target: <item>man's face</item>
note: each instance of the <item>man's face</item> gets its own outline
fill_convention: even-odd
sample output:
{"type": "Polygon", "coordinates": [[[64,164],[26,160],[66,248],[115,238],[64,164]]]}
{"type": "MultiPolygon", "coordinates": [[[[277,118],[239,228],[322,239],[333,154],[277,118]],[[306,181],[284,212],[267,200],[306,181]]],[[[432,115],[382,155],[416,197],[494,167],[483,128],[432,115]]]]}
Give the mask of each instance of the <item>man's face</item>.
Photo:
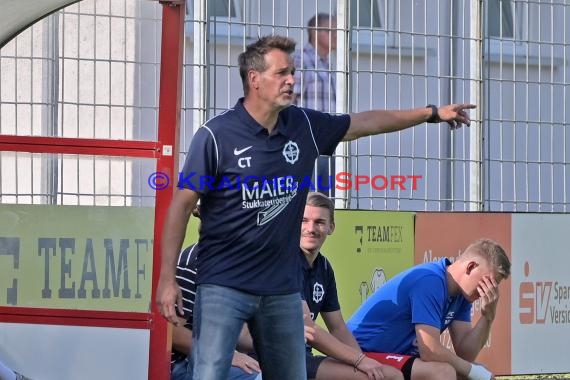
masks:
{"type": "Polygon", "coordinates": [[[266,70],[262,72],[254,71],[251,84],[258,92],[259,97],[266,103],[268,103],[277,108],[285,108],[293,102],[294,68],[292,57],[284,51],[277,49],[273,49],[265,55],[266,70]]]}
{"type": "Polygon", "coordinates": [[[325,241],[328,235],[332,233],[334,229],[334,225],[330,220],[330,214],[329,209],[307,205],[305,207],[301,230],[300,246],[304,252],[313,253],[318,253],[325,241]]]}
{"type": "Polygon", "coordinates": [[[502,279],[490,266],[484,258],[475,258],[469,261],[466,266],[464,280],[461,285],[462,292],[466,299],[473,302],[481,297],[478,288],[486,281],[497,285],[498,286],[502,279]]]}
{"type": "Polygon", "coordinates": [[[336,50],[337,38],[337,34],[336,30],[337,26],[335,17],[329,21],[324,21],[318,26],[316,34],[316,43],[319,48],[325,51],[331,51],[336,50]]]}

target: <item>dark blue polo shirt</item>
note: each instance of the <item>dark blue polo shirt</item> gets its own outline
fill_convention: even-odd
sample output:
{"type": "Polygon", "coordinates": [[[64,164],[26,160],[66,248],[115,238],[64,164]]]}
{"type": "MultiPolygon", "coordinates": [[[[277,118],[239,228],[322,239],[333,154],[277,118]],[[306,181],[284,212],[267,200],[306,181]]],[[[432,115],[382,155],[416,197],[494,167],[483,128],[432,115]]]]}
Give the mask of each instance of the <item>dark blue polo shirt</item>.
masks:
{"type": "Polygon", "coordinates": [[[337,293],[336,282],[333,269],[327,258],[320,253],[317,256],[311,267],[305,257],[305,254],[299,250],[303,264],[302,263],[303,283],[303,298],[306,302],[311,312],[311,318],[315,321],[320,312],[331,312],[340,310],[340,306],[337,293]]]}
{"type": "Polygon", "coordinates": [[[249,115],[240,99],[234,107],[208,121],[193,137],[178,186],[201,192],[202,227],[200,232],[197,283],[221,285],[260,295],[287,294],[299,291],[301,282],[298,249],[301,222],[307,194],[311,189],[311,175],[316,157],[320,154],[331,155],[348,130],[351,118],[347,115],[336,116],[294,106],[289,107],[280,112],[276,126],[271,135],[249,115]]]}

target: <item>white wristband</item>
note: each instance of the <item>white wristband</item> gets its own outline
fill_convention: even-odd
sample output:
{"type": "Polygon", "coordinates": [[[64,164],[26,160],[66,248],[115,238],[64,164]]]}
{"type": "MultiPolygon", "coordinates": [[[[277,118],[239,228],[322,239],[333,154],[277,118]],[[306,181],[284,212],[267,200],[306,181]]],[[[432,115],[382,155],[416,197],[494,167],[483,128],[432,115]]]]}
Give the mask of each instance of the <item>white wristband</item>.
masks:
{"type": "Polygon", "coordinates": [[[480,365],[474,364],[472,364],[468,375],[468,379],[471,380],[490,380],[493,374],[484,367],[480,365]]]}

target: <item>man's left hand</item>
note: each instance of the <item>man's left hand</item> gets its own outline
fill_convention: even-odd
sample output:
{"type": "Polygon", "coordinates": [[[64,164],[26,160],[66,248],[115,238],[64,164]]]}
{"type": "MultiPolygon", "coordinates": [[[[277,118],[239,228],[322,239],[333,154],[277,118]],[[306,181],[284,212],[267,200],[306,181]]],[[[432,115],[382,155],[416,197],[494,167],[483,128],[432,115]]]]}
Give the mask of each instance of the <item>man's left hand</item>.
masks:
{"type": "Polygon", "coordinates": [[[488,276],[484,276],[481,280],[478,285],[477,290],[480,296],[481,302],[481,313],[483,317],[490,321],[494,320],[496,314],[496,310],[499,298],[499,292],[498,283],[492,278],[488,276]]]}
{"type": "Polygon", "coordinates": [[[251,375],[254,371],[257,372],[261,372],[260,366],[257,360],[254,359],[248,355],[237,351],[235,351],[232,361],[232,366],[238,367],[247,373],[251,375]]]}

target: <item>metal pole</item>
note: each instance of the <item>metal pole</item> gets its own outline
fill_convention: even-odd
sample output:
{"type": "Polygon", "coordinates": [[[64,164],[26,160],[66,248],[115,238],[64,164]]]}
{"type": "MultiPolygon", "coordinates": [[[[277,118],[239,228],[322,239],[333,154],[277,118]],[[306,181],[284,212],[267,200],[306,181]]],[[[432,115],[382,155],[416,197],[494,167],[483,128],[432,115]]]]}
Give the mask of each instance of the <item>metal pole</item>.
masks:
{"type": "Polygon", "coordinates": [[[193,26],[193,58],[192,63],[193,67],[192,71],[193,79],[193,106],[192,117],[193,133],[196,133],[199,128],[203,125],[206,119],[206,110],[207,94],[206,89],[207,69],[206,64],[207,54],[206,45],[208,28],[207,17],[207,1],[193,1],[193,18],[192,22],[193,26]]]}
{"type": "MultiPolygon", "coordinates": [[[[170,1],[164,0],[163,3],[160,79],[158,130],[158,140],[164,145],[157,161],[157,171],[166,173],[172,179],[177,178],[179,155],[179,139],[182,85],[182,71],[184,40],[185,1],[170,1]]],[[[171,326],[160,314],[154,301],[156,293],[161,265],[161,251],[162,231],[166,216],[176,184],[173,180],[169,186],[166,190],[156,192],[153,253],[152,291],[151,300],[151,318],[149,364],[148,378],[155,380],[165,380],[170,379],[171,326]]]]}
{"type": "MultiPolygon", "coordinates": [[[[47,52],[49,65],[42,65],[42,78],[48,78],[43,80],[43,91],[44,103],[50,105],[44,109],[42,116],[42,122],[45,123],[45,132],[46,136],[55,137],[59,135],[58,131],[59,119],[59,87],[60,75],[59,64],[60,60],[59,53],[59,21],[60,13],[56,12],[47,18],[43,26],[44,45],[47,52]]],[[[42,184],[43,192],[46,196],[46,204],[57,204],[58,185],[59,171],[58,173],[59,155],[53,154],[44,156],[42,173],[43,179],[42,184]]]]}
{"type": "Polygon", "coordinates": [[[482,211],[482,146],[482,111],[481,107],[482,75],[482,7],[483,1],[478,1],[471,1],[470,11],[471,15],[470,32],[470,102],[477,105],[475,120],[472,121],[469,131],[469,141],[470,145],[469,156],[470,175],[469,182],[469,211],[482,211]]]}
{"type": "MultiPolygon", "coordinates": [[[[348,113],[348,105],[349,93],[348,89],[349,83],[349,64],[350,52],[349,17],[348,0],[337,0],[337,31],[336,78],[336,113],[348,113]]],[[[350,164],[350,142],[341,142],[335,150],[335,173],[348,171],[350,164]]],[[[350,191],[335,189],[335,207],[345,209],[350,206],[350,191]]]]}

